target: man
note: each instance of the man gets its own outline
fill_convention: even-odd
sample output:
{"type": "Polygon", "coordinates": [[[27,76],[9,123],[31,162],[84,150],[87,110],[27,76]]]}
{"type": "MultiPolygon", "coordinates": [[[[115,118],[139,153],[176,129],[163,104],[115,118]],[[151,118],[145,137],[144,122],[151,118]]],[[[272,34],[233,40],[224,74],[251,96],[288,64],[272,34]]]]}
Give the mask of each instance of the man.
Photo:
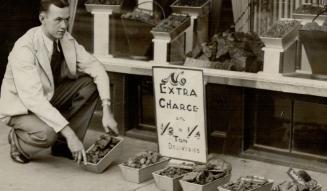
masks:
{"type": "Polygon", "coordinates": [[[69,5],[67,0],[41,0],[39,18],[41,22],[41,26],[33,28],[17,40],[8,58],[8,63],[2,84],[0,102],[0,119],[12,127],[8,137],[11,149],[10,156],[17,163],[27,163],[41,150],[50,147],[53,155],[73,158],[79,163],[86,160],[85,150],[81,141],[84,137],[90,120],[94,111],[99,95],[102,101],[103,112],[102,123],[104,128],[108,133],[110,129],[118,134],[117,124],[110,110],[110,100],[109,79],[101,63],[92,56],[66,31],[69,18],[69,5]]]}

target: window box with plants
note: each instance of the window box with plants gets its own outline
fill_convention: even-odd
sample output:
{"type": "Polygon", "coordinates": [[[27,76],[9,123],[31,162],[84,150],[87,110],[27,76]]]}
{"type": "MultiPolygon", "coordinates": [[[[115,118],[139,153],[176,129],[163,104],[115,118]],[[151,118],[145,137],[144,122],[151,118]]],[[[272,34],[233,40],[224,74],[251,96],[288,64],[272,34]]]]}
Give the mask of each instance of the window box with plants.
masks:
{"type": "Polygon", "coordinates": [[[210,0],[176,0],[175,2],[171,4],[171,9],[172,7],[173,12],[178,13],[194,15],[201,16],[206,15],[209,13],[210,9],[210,0]]]}
{"type": "Polygon", "coordinates": [[[173,13],[167,18],[163,20],[151,30],[151,34],[152,33],[154,37],[164,37],[172,39],[176,38],[180,33],[187,29],[190,25],[190,17],[186,15],[173,13]]]}
{"type": "Polygon", "coordinates": [[[285,50],[296,41],[298,35],[298,31],[301,27],[301,23],[299,21],[295,20],[281,20],[272,25],[272,26],[269,30],[260,37],[261,39],[264,43],[266,47],[273,48],[279,48],[285,50]]]}
{"type": "Polygon", "coordinates": [[[312,21],[316,16],[316,15],[321,14],[317,21],[322,22],[326,19],[327,19],[327,13],[323,11],[325,10],[324,6],[327,6],[323,4],[325,3],[320,3],[316,4],[304,4],[302,5],[293,12],[292,17],[295,19],[303,20],[305,23],[308,22],[312,21]]]}

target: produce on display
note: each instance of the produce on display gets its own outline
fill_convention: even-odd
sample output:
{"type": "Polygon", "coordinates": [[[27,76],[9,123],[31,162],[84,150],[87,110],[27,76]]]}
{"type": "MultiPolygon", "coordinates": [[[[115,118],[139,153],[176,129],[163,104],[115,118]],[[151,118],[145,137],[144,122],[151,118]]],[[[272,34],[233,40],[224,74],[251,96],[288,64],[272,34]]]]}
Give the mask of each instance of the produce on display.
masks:
{"type": "Polygon", "coordinates": [[[248,176],[244,177],[241,177],[234,182],[231,182],[224,185],[221,188],[232,191],[247,191],[256,189],[261,187],[269,183],[269,182],[266,178],[255,176],[248,176]]]}
{"type": "Polygon", "coordinates": [[[213,66],[212,68],[227,70],[252,72],[255,73],[262,70],[263,64],[263,58],[264,54],[262,50],[264,44],[257,35],[253,33],[233,32],[225,32],[223,33],[214,35],[209,43],[202,43],[202,52],[203,54],[195,58],[202,60],[210,61],[213,66]]]}
{"type": "MultiPolygon", "coordinates": [[[[295,14],[311,14],[316,15],[320,13],[324,10],[324,7],[320,6],[305,4],[301,6],[294,11],[295,14]]],[[[327,14],[327,13],[323,13],[323,14],[327,14]]]]}
{"type": "Polygon", "coordinates": [[[295,28],[301,24],[299,21],[295,20],[281,20],[274,24],[267,32],[262,35],[263,37],[280,38],[281,38],[290,32],[295,28]]]}
{"type": "Polygon", "coordinates": [[[192,169],[188,168],[183,168],[174,166],[170,166],[168,167],[159,173],[159,175],[164,176],[166,176],[172,178],[177,178],[182,176],[183,175],[192,171],[192,169]]]}
{"type": "Polygon", "coordinates": [[[160,21],[160,15],[158,14],[153,14],[152,11],[144,9],[136,8],[133,11],[129,12],[126,13],[121,16],[122,19],[134,20],[139,21],[146,23],[147,23],[154,26],[158,24],[160,21]]]}
{"type": "Polygon", "coordinates": [[[202,165],[196,165],[194,166],[193,171],[185,175],[182,179],[182,180],[193,183],[197,184],[204,185],[211,182],[221,178],[231,173],[231,166],[230,164],[220,160],[213,160],[206,163],[208,164],[202,165]]]}
{"type": "Polygon", "coordinates": [[[112,5],[120,5],[122,1],[123,0],[87,0],[86,4],[97,4],[112,5]]]}
{"type": "Polygon", "coordinates": [[[112,136],[113,135],[106,134],[105,135],[101,135],[98,140],[97,139],[93,147],[86,153],[87,161],[91,163],[97,164],[112,148],[116,146],[119,141],[119,140],[112,136]]]}
{"type": "Polygon", "coordinates": [[[135,157],[128,159],[128,161],[124,162],[123,165],[126,166],[134,168],[138,168],[138,169],[147,167],[156,163],[160,162],[163,157],[157,152],[151,151],[144,151],[146,152],[142,152],[136,155],[135,157]]]}
{"type": "Polygon", "coordinates": [[[307,31],[318,31],[327,32],[327,22],[325,21],[321,27],[317,22],[313,21],[313,22],[306,23],[302,28],[302,30],[307,31]]]}
{"type": "Polygon", "coordinates": [[[294,169],[290,168],[287,173],[291,177],[292,181],[285,181],[277,185],[273,188],[273,191],[310,191],[317,190],[317,188],[321,188],[320,187],[317,182],[317,181],[312,178],[311,177],[307,172],[303,170],[295,171],[294,169]]]}
{"type": "Polygon", "coordinates": [[[167,18],[162,21],[152,29],[152,31],[161,32],[171,32],[183,24],[186,20],[190,19],[190,17],[186,15],[180,14],[172,14],[167,18]]]}
{"type": "Polygon", "coordinates": [[[180,0],[174,3],[175,6],[188,6],[197,7],[201,6],[209,0],[180,0]]]}

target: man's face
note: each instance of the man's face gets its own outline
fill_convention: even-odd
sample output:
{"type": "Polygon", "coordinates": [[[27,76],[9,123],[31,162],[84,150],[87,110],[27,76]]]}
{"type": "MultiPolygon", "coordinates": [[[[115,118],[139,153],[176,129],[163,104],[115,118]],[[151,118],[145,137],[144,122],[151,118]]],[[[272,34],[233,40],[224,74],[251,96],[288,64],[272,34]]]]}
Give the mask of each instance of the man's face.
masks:
{"type": "Polygon", "coordinates": [[[67,7],[61,8],[54,6],[56,5],[51,4],[47,12],[44,12],[40,14],[40,20],[42,24],[44,31],[48,37],[54,40],[55,39],[61,39],[64,35],[66,31],[68,26],[69,16],[69,8],[67,7]]]}

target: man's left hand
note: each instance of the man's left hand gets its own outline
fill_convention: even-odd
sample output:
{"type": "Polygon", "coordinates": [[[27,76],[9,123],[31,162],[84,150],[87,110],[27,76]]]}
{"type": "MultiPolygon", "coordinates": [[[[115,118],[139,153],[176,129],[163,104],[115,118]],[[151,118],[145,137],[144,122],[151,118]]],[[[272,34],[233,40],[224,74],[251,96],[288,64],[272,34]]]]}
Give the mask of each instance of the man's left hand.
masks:
{"type": "Polygon", "coordinates": [[[110,129],[115,132],[118,136],[119,133],[117,125],[118,125],[111,111],[109,106],[104,106],[103,109],[103,114],[102,121],[103,127],[106,133],[109,133],[110,131],[110,129]]]}

